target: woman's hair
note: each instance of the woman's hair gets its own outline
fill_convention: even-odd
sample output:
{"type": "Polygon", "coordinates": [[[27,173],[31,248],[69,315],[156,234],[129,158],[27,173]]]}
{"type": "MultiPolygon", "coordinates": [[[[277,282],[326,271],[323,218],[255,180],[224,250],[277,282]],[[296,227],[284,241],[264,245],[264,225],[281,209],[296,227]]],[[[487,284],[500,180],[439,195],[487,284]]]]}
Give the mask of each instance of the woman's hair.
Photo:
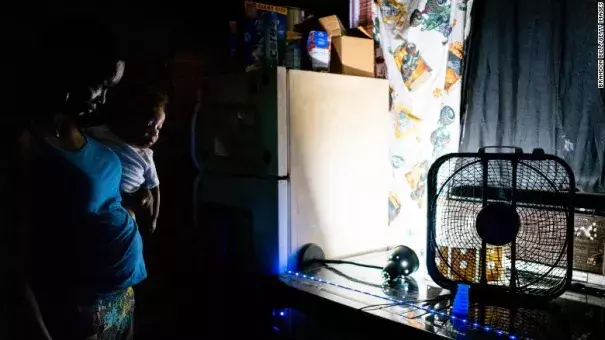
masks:
{"type": "Polygon", "coordinates": [[[80,16],[78,17],[55,18],[51,21],[40,25],[29,63],[31,74],[26,75],[25,87],[30,89],[28,95],[34,98],[34,107],[30,109],[36,116],[54,114],[64,102],[66,93],[85,90],[89,87],[100,83],[112,77],[116,70],[116,62],[124,59],[121,53],[120,44],[117,38],[107,26],[95,19],[80,16]],[[32,89],[39,92],[33,94],[32,89]]]}

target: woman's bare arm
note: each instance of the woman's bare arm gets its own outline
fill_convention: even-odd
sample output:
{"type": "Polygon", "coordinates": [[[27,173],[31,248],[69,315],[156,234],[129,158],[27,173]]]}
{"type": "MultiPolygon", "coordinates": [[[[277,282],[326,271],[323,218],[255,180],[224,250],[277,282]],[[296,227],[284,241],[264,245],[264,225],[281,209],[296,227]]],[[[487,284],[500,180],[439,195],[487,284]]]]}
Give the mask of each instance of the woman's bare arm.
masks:
{"type": "Polygon", "coordinates": [[[32,206],[32,190],[30,178],[31,174],[31,158],[34,151],[34,144],[33,137],[28,131],[23,131],[20,136],[17,142],[17,169],[15,178],[17,190],[16,198],[18,218],[17,243],[17,261],[16,265],[17,273],[17,283],[23,296],[25,317],[33,324],[38,338],[48,340],[52,339],[43,321],[39,306],[27,278],[26,270],[29,260],[30,219],[32,206]]]}

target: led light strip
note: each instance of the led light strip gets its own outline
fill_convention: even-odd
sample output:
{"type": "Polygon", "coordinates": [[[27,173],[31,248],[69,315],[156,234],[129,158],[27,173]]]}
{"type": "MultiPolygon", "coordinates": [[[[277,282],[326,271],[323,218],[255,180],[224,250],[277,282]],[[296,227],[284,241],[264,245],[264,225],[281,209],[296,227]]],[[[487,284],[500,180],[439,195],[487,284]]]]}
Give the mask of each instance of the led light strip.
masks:
{"type": "Polygon", "coordinates": [[[296,272],[289,271],[285,274],[291,276],[331,285],[340,288],[378,298],[390,301],[401,305],[413,307],[427,312],[433,315],[437,315],[461,322],[469,328],[479,330],[486,332],[492,332],[501,336],[507,336],[511,340],[516,340],[520,338],[505,331],[476,323],[469,324],[469,320],[465,318],[457,317],[444,312],[437,311],[432,308],[428,308],[414,304],[408,301],[400,300],[394,298],[383,296],[369,292],[345,286],[319,278],[296,272]]]}

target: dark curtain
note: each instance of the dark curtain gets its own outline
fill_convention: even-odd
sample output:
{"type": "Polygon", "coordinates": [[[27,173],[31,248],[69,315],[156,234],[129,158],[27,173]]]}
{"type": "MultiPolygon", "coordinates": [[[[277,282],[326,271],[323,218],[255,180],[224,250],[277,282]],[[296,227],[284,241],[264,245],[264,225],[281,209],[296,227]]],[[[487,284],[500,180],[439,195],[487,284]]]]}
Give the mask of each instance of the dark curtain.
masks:
{"type": "Polygon", "coordinates": [[[575,173],[578,189],[588,192],[605,192],[605,110],[603,89],[597,89],[597,0],[475,0],[473,18],[474,24],[467,64],[467,81],[463,95],[466,103],[460,151],[475,152],[481,146],[506,145],[522,147],[526,152],[538,147],[567,161],[575,173]]]}

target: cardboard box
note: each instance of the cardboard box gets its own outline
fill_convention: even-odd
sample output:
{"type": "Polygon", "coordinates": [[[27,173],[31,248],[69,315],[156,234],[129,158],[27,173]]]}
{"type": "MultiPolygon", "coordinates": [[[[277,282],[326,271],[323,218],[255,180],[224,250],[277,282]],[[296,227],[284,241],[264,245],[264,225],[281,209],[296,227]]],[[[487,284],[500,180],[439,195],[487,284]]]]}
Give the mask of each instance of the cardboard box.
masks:
{"type": "Polygon", "coordinates": [[[346,30],[339,19],[336,15],[330,15],[332,16],[323,17],[318,20],[320,24],[328,33],[332,38],[345,35],[346,30]]]}
{"type": "Polygon", "coordinates": [[[368,33],[360,27],[349,33],[349,35],[345,35],[345,30],[339,19],[334,15],[319,19],[319,22],[322,26],[330,35],[332,39],[332,48],[330,68],[330,72],[340,74],[367,77],[374,77],[375,66],[374,65],[375,60],[374,53],[374,43],[372,35],[368,33]]]}
{"type": "Polygon", "coordinates": [[[374,77],[374,41],[370,39],[359,38],[355,37],[341,36],[343,37],[337,37],[332,40],[332,55],[331,59],[330,72],[347,75],[367,77],[374,77]]]}

